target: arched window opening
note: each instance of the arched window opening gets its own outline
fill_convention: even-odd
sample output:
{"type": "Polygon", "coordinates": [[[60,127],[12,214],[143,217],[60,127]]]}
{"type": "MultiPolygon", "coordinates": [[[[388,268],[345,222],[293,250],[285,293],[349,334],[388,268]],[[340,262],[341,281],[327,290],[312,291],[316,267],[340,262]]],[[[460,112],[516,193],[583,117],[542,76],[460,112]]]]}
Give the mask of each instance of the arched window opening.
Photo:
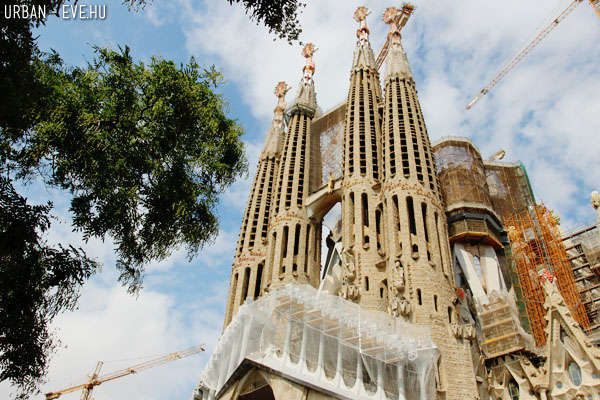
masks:
{"type": "Polygon", "coordinates": [[[245,270],[244,274],[241,299],[239,304],[243,304],[247,298],[248,292],[249,281],[251,270],[248,266],[245,270]]]}
{"type": "Polygon", "coordinates": [[[507,388],[508,388],[509,395],[511,399],[512,400],[519,400],[519,387],[515,380],[511,378],[511,379],[508,384],[507,388]]]}
{"type": "Polygon", "coordinates": [[[422,216],[424,231],[426,241],[429,242],[429,237],[427,221],[427,204],[423,202],[421,206],[422,216]]]}
{"type": "Polygon", "coordinates": [[[565,330],[561,324],[560,329],[560,340],[564,345],[565,341],[565,338],[568,336],[565,330]]]}
{"type": "Polygon", "coordinates": [[[572,361],[568,364],[568,370],[569,376],[572,382],[575,386],[580,386],[582,382],[582,379],[581,370],[578,364],[572,361]]]}
{"type": "Polygon", "coordinates": [[[438,310],[438,296],[436,295],[433,296],[434,304],[434,308],[437,313],[438,310]]]}
{"type": "Polygon", "coordinates": [[[421,305],[422,305],[422,300],[421,289],[417,289],[417,296],[418,304],[421,305]]]}
{"type": "Polygon", "coordinates": [[[365,290],[368,291],[369,291],[369,279],[367,275],[365,278],[365,290]]]}
{"type": "Polygon", "coordinates": [[[412,234],[416,234],[416,225],[414,209],[413,201],[412,197],[407,197],[406,201],[407,205],[407,209],[409,221],[410,233],[412,234]]]}
{"type": "MultiPolygon", "coordinates": [[[[305,245],[305,252],[304,269],[304,273],[307,274],[308,272],[308,260],[310,256],[309,254],[311,226],[312,225],[308,224],[307,227],[305,245]]],[[[316,253],[316,248],[315,251],[316,253]]]]}
{"type": "Polygon", "coordinates": [[[368,227],[369,225],[368,201],[367,193],[363,193],[361,196],[362,210],[362,222],[363,226],[368,227]]]}
{"type": "Polygon", "coordinates": [[[277,234],[278,233],[274,232],[272,234],[272,238],[273,244],[272,249],[270,256],[270,260],[269,258],[271,269],[275,258],[277,246],[277,234]]]}
{"type": "Polygon", "coordinates": [[[473,259],[475,269],[478,276],[479,277],[481,278],[483,276],[480,263],[480,259],[478,256],[474,256],[473,259]]]}
{"type": "Polygon", "coordinates": [[[448,322],[451,323],[452,323],[452,308],[450,307],[448,307],[448,322]]]}
{"type": "Polygon", "coordinates": [[[287,256],[288,239],[289,233],[289,227],[285,225],[283,233],[282,248],[282,257],[284,260],[287,256]]]}
{"type": "Polygon", "coordinates": [[[352,191],[349,195],[350,202],[349,206],[350,214],[350,223],[352,227],[355,223],[355,203],[354,194],[352,191]]]}
{"type": "Polygon", "coordinates": [[[242,393],[235,400],[255,400],[259,399],[264,400],[275,400],[275,397],[273,391],[270,386],[259,372],[254,372],[254,374],[246,379],[243,387],[239,388],[239,393],[242,393]]]}
{"type": "Polygon", "coordinates": [[[258,265],[257,271],[254,294],[254,299],[257,299],[260,295],[262,279],[263,269],[263,262],[258,265]]]}
{"type": "Polygon", "coordinates": [[[296,224],[295,230],[294,247],[294,256],[298,255],[300,238],[301,226],[300,224],[296,224]]]}
{"type": "Polygon", "coordinates": [[[399,214],[399,207],[398,196],[394,194],[393,199],[393,207],[394,221],[396,222],[397,226],[397,231],[400,232],[401,230],[401,226],[399,214]]]}

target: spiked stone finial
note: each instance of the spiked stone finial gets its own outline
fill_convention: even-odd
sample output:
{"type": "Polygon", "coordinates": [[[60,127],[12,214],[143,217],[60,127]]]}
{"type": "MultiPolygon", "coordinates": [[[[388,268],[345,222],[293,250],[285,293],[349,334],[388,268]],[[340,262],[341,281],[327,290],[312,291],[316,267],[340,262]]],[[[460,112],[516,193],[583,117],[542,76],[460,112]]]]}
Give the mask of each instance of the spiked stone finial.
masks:
{"type": "Polygon", "coordinates": [[[307,43],[304,47],[301,53],[306,59],[306,64],[303,68],[304,75],[304,79],[307,83],[311,79],[315,72],[316,67],[314,62],[312,59],[313,54],[318,50],[313,43],[307,43]]]}
{"type": "Polygon", "coordinates": [[[361,25],[357,31],[357,37],[363,41],[367,41],[370,32],[366,24],[366,17],[372,12],[368,8],[364,6],[359,6],[354,13],[354,19],[361,25]]]}
{"type": "Polygon", "coordinates": [[[285,81],[280,81],[275,88],[274,93],[278,99],[277,107],[274,110],[276,116],[280,114],[283,115],[286,105],[285,100],[285,96],[292,86],[288,86],[285,81]]]}

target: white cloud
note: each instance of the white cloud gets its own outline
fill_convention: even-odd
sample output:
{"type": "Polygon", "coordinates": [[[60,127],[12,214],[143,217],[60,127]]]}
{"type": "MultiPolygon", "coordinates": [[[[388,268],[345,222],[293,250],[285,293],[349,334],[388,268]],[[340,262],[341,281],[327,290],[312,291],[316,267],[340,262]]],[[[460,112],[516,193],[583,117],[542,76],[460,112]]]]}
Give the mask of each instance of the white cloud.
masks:
{"type": "MultiPolygon", "coordinates": [[[[105,287],[96,283],[89,283],[85,288],[77,311],[66,313],[58,317],[53,325],[60,337],[63,346],[51,361],[48,377],[49,384],[43,385],[42,392],[53,391],[84,382],[98,360],[106,362],[101,373],[106,373],[121,369],[161,355],[203,343],[207,343],[207,352],[150,369],[135,375],[125,377],[103,384],[95,389],[95,398],[116,399],[130,399],[134,398],[159,399],[189,398],[205,363],[220,333],[223,316],[220,311],[224,298],[208,301],[203,309],[189,311],[176,302],[172,296],[145,289],[138,298],[129,295],[119,286],[105,287]]],[[[222,291],[221,285],[206,286],[207,298],[211,298],[222,291]]],[[[10,388],[4,382],[0,387],[0,398],[9,398],[10,388]]],[[[78,392],[64,396],[65,400],[78,398],[78,392]]]]}

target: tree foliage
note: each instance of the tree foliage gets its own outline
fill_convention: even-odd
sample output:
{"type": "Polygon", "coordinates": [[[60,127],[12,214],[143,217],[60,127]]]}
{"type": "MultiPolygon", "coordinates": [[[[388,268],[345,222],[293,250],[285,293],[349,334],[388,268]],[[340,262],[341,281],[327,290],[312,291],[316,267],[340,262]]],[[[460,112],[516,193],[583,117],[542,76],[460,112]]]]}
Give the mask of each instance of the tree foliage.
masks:
{"type": "MultiPolygon", "coordinates": [[[[291,44],[299,40],[302,29],[298,18],[301,11],[306,5],[306,2],[299,0],[226,0],[230,5],[237,4],[241,4],[249,18],[259,25],[262,24],[268,28],[270,33],[274,33],[281,39],[287,40],[291,44]]],[[[153,2],[153,0],[124,0],[124,3],[128,4],[131,9],[138,9],[143,8],[148,4],[153,2]]]]}
{"type": "Polygon", "coordinates": [[[49,214],[52,204],[30,206],[24,198],[17,194],[8,179],[1,177],[0,182],[0,381],[8,380],[20,386],[25,393],[33,391],[45,373],[47,361],[53,346],[49,326],[50,321],[62,310],[75,308],[81,286],[96,270],[97,264],[85,256],[82,250],[71,246],[65,247],[61,246],[53,247],[45,243],[41,236],[50,226],[49,214]]]}
{"type": "MultiPolygon", "coordinates": [[[[75,308],[81,286],[99,267],[77,247],[48,245],[43,237],[51,225],[51,204],[32,205],[15,190],[16,182],[25,186],[31,178],[71,194],[73,229],[83,233],[84,238],[110,239],[115,242],[121,281],[133,292],[141,287],[144,268],[149,262],[167,257],[174,249],[185,246],[191,256],[217,235],[218,223],[215,208],[219,195],[246,170],[240,126],[227,116],[227,106],[218,94],[221,77],[213,68],[203,70],[193,59],[185,66],[154,57],[148,64],[135,62],[128,47],[115,50],[95,48],[95,59],[85,67],[68,68],[55,52],[41,53],[31,30],[45,23],[45,19],[6,19],[4,6],[0,10],[0,188],[0,381],[7,380],[19,386],[24,396],[34,391],[45,374],[49,357],[55,344],[48,325],[59,312],[75,308]]],[[[251,20],[290,42],[297,41],[301,30],[297,17],[305,4],[300,0],[226,0],[230,5],[241,4],[251,20]]],[[[45,6],[49,16],[64,3],[74,3],[78,0],[20,0],[19,4],[45,6]]],[[[140,9],[148,0],[122,0],[129,8],[140,9]]]]}
{"type": "Polygon", "coordinates": [[[224,101],[215,92],[221,77],[214,69],[202,70],[193,59],[185,66],[154,57],[148,65],[134,62],[127,47],[118,51],[96,48],[96,59],[85,68],[66,69],[54,54],[36,62],[39,79],[52,90],[47,99],[47,106],[32,130],[25,133],[12,149],[10,156],[11,168],[21,177],[40,172],[48,184],[70,191],[73,195],[71,206],[74,228],[83,232],[84,237],[112,238],[117,245],[118,265],[122,272],[121,279],[133,291],[139,288],[144,265],[151,260],[164,259],[176,246],[185,245],[191,255],[218,234],[218,223],[214,210],[220,193],[245,171],[246,165],[241,138],[242,128],[226,116],[224,101]]]}
{"type": "MultiPolygon", "coordinates": [[[[0,204],[0,358],[0,381],[8,380],[19,387],[24,396],[32,392],[43,378],[55,343],[47,327],[57,313],[75,307],[80,286],[94,271],[95,265],[81,250],[69,246],[53,248],[43,243],[43,234],[50,228],[51,205],[31,206],[14,190],[13,181],[26,185],[29,180],[37,180],[70,194],[74,230],[81,231],[85,239],[93,237],[115,241],[121,280],[133,292],[141,287],[144,268],[149,262],[165,258],[175,249],[185,245],[190,256],[216,237],[219,223],[215,211],[219,195],[246,170],[241,126],[227,116],[227,105],[218,94],[221,76],[214,68],[202,69],[194,59],[184,66],[155,57],[147,64],[135,62],[128,47],[115,50],[95,48],[95,59],[85,67],[68,68],[56,53],[41,53],[34,43],[13,54],[3,53],[0,65],[0,83],[4,91],[0,101],[0,167],[2,197],[0,204]],[[28,78],[16,84],[20,70],[28,78]]],[[[0,48],[11,40],[3,29],[0,48]]]]}
{"type": "Polygon", "coordinates": [[[237,3],[242,5],[245,9],[248,16],[258,24],[263,24],[269,29],[269,33],[276,33],[280,39],[284,39],[291,43],[299,40],[299,36],[302,31],[298,18],[301,9],[305,7],[306,3],[300,0],[226,0],[231,4],[237,3]]]}

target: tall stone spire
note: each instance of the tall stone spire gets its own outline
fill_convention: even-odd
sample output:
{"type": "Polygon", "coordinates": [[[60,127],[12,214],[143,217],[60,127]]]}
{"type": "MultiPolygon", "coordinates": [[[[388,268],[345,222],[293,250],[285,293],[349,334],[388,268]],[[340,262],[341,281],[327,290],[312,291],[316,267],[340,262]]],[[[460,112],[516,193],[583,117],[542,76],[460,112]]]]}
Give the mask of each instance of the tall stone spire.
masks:
{"type": "Polygon", "coordinates": [[[400,10],[394,7],[388,7],[383,16],[384,23],[391,25],[388,34],[389,46],[388,55],[386,59],[384,82],[394,77],[398,77],[402,79],[412,79],[412,75],[406,54],[401,43],[401,34],[398,25],[394,22],[400,12],[400,10]]]}
{"type": "Polygon", "coordinates": [[[477,398],[477,390],[468,337],[461,336],[463,331],[458,311],[455,306],[456,290],[448,240],[446,215],[441,200],[431,147],[415,86],[396,22],[399,9],[389,7],[384,14],[384,21],[390,25],[390,47],[386,62],[383,127],[383,138],[385,178],[382,190],[385,205],[385,213],[387,261],[387,279],[389,283],[388,312],[416,323],[431,326],[432,337],[440,349],[440,386],[446,399],[477,398]]]}
{"type": "Polygon", "coordinates": [[[342,195],[343,240],[345,277],[340,294],[347,299],[357,301],[366,307],[374,309],[383,309],[385,301],[383,293],[387,291],[385,279],[385,251],[383,237],[383,206],[379,195],[381,175],[381,125],[379,107],[381,100],[381,91],[378,73],[375,68],[375,62],[368,38],[369,31],[366,24],[366,17],[369,13],[366,7],[359,7],[354,14],[354,18],[360,24],[357,34],[358,38],[355,49],[346,108],[346,121],[344,135],[344,171],[342,195]]]}
{"type": "Polygon", "coordinates": [[[286,105],[285,100],[285,95],[291,88],[284,82],[279,82],[274,92],[278,99],[278,102],[274,110],[274,116],[270,127],[267,133],[267,137],[261,154],[261,159],[265,157],[278,157],[281,149],[282,138],[284,135],[284,114],[286,105]]]}
{"type": "Polygon", "coordinates": [[[240,305],[249,298],[255,299],[262,294],[263,287],[262,283],[265,264],[267,237],[271,212],[271,206],[275,182],[279,164],[281,141],[284,131],[284,125],[285,95],[290,89],[285,82],[279,82],[275,89],[278,102],[274,110],[274,117],[268,132],[262,152],[259,158],[257,169],[252,189],[245,211],[232,270],[229,293],[226,311],[225,326],[227,326],[240,305]]]}
{"type": "Polygon", "coordinates": [[[310,42],[303,49],[302,53],[306,59],[306,63],[296,96],[288,109],[289,122],[287,134],[281,150],[281,156],[275,196],[272,206],[273,210],[273,218],[269,227],[266,279],[265,284],[269,287],[279,286],[294,281],[301,283],[308,283],[316,287],[319,283],[321,226],[320,222],[313,222],[308,216],[304,207],[304,201],[310,193],[320,186],[320,164],[319,137],[311,134],[311,123],[317,109],[316,96],[312,77],[315,71],[315,66],[312,57],[316,49],[310,42]]]}

